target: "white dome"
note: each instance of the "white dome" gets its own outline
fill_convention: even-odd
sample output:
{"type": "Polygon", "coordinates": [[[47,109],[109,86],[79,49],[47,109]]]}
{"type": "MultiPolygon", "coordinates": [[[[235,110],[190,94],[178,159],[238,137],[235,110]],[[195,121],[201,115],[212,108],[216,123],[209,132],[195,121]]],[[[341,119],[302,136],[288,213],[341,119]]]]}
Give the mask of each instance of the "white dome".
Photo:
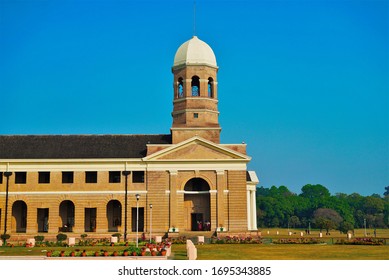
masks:
{"type": "Polygon", "coordinates": [[[194,36],[193,38],[187,41],[180,46],[177,51],[175,55],[173,67],[184,65],[191,65],[195,64],[206,65],[217,67],[216,58],[214,52],[208,44],[194,36]]]}

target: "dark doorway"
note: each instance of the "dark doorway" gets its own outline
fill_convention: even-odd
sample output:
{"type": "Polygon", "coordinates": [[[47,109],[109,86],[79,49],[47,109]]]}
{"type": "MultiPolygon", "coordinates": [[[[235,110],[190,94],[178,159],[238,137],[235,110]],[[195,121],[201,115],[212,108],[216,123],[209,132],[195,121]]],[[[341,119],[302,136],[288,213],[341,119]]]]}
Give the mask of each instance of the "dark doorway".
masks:
{"type": "Polygon", "coordinates": [[[49,219],[49,209],[47,208],[38,208],[37,215],[38,228],[38,232],[48,232],[48,231],[49,222],[48,224],[49,219]]]}
{"type": "Polygon", "coordinates": [[[15,201],[12,207],[12,217],[13,215],[12,228],[18,233],[24,233],[26,232],[27,222],[27,204],[23,201],[15,201]]]}
{"type": "Polygon", "coordinates": [[[204,230],[204,226],[203,213],[192,213],[191,216],[191,230],[194,231],[200,231],[204,230]]]}
{"type": "Polygon", "coordinates": [[[96,230],[96,223],[97,209],[95,208],[85,208],[85,224],[84,228],[85,232],[95,232],[96,230]]]}
{"type": "Polygon", "coordinates": [[[121,221],[122,211],[121,203],[117,200],[111,200],[107,205],[107,211],[106,209],[107,214],[108,224],[108,231],[111,232],[118,232],[121,225],[121,221]]]}
{"type": "MultiPolygon", "coordinates": [[[[138,228],[138,232],[143,232],[144,230],[144,209],[143,207],[139,207],[139,215],[138,228]]],[[[137,208],[132,208],[132,232],[136,232],[137,231],[136,226],[137,228],[137,208]]]]}
{"type": "Polygon", "coordinates": [[[210,187],[208,183],[204,179],[200,178],[192,178],[185,184],[184,191],[184,229],[194,231],[202,230],[209,231],[211,228],[211,218],[210,195],[210,187]]]}
{"type": "Polygon", "coordinates": [[[62,221],[60,229],[60,231],[67,232],[72,232],[72,231],[74,224],[75,218],[74,220],[75,214],[75,207],[73,202],[68,200],[66,200],[61,202],[59,209],[60,216],[62,221]]]}

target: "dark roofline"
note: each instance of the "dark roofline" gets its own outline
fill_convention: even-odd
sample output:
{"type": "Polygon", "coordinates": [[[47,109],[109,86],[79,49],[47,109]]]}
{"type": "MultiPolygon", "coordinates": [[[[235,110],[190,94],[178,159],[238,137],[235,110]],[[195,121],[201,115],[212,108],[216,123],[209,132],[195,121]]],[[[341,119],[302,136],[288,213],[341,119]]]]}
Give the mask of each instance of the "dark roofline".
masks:
{"type": "Polygon", "coordinates": [[[102,135],[0,135],[0,159],[78,159],[93,158],[97,159],[102,158],[141,158],[146,156],[146,144],[171,144],[171,134],[135,134],[127,135],[123,134],[113,135],[106,134],[102,135]]]}

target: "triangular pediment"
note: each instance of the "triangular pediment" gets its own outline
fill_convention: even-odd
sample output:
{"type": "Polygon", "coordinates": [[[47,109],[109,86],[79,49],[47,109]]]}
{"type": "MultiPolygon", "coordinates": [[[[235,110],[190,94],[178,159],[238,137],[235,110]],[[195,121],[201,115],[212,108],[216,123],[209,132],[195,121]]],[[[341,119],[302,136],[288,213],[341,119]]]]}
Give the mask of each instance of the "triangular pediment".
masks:
{"type": "Polygon", "coordinates": [[[146,157],[144,160],[153,161],[165,161],[188,160],[250,160],[250,158],[246,155],[212,142],[196,136],[187,140],[174,145],[170,145],[170,146],[146,157]]]}

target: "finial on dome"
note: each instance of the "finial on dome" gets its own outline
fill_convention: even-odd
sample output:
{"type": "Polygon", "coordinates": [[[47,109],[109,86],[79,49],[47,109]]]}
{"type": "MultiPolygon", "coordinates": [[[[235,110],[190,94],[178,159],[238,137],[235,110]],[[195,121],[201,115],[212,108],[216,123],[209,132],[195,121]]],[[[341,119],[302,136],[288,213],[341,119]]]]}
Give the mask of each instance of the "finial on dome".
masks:
{"type": "Polygon", "coordinates": [[[194,4],[193,9],[194,16],[193,21],[194,21],[193,28],[193,37],[197,36],[196,35],[196,1],[194,0],[194,4]]]}

